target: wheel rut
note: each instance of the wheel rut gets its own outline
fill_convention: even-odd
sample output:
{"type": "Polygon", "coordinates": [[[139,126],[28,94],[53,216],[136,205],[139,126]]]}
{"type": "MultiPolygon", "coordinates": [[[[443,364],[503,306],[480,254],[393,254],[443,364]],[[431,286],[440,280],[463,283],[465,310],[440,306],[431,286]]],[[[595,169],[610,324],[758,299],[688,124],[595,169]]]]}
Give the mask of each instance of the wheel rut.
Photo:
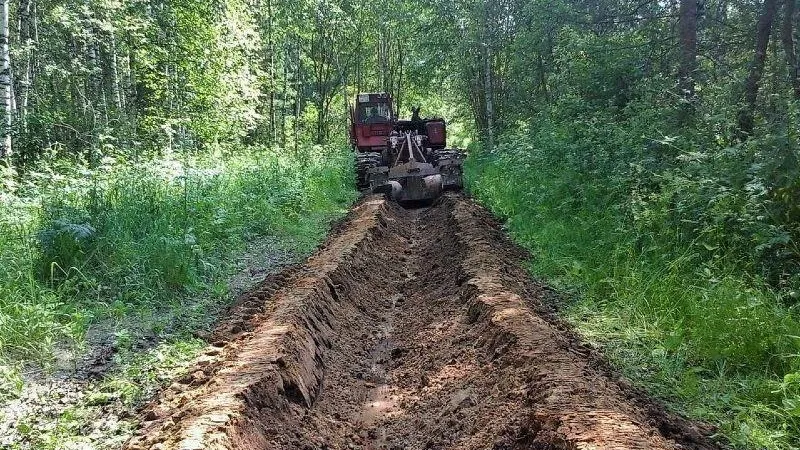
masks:
{"type": "Polygon", "coordinates": [[[448,194],[427,209],[406,210],[373,196],[362,200],[307,263],[268,280],[243,296],[220,326],[207,350],[188,375],[165,390],[142,411],[142,426],[125,447],[132,450],[151,449],[649,449],[720,448],[708,436],[712,430],[669,413],[622,380],[595,351],[581,342],[546,306],[551,291],[529,278],[522,264],[528,256],[507,240],[489,213],[462,196],[448,194]]]}

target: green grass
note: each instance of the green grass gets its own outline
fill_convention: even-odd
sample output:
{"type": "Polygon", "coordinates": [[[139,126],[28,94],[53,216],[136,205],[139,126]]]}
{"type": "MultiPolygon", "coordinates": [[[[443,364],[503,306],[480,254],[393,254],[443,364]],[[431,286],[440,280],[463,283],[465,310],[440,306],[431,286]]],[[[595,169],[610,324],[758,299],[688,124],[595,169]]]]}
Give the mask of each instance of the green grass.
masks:
{"type": "Polygon", "coordinates": [[[234,257],[245,250],[246,243],[260,236],[274,236],[301,254],[310,252],[326,234],[330,221],[344,213],[356,195],[351,178],[351,157],[348,149],[336,147],[307,147],[296,155],[278,150],[242,149],[234,153],[197,157],[163,158],[139,162],[106,158],[99,167],[89,168],[80,161],[60,160],[41,165],[15,177],[0,195],[0,398],[20,392],[18,372],[23,363],[33,362],[46,365],[54,359],[54,348],[67,344],[80,347],[90,324],[108,321],[121,327],[115,333],[116,343],[124,345],[134,331],[125,327],[132,322],[159,337],[187,336],[194,329],[210,326],[213,313],[230,300],[226,284],[234,269],[234,257]]]}
{"type": "Polygon", "coordinates": [[[561,290],[570,299],[560,312],[587,340],[601,347],[610,360],[635,382],[682,413],[717,424],[721,433],[738,448],[790,449],[800,446],[800,320],[782,295],[736,264],[735,259],[711,253],[701,242],[682,238],[679,231],[669,225],[676,212],[635,204],[630,185],[619,172],[580,170],[565,155],[567,148],[585,145],[587,154],[600,144],[596,141],[581,142],[572,134],[577,127],[571,123],[511,134],[492,152],[473,151],[467,162],[467,181],[469,192],[507,222],[508,231],[517,242],[532,251],[531,272],[561,290]],[[651,214],[646,228],[634,214],[651,214]]]}

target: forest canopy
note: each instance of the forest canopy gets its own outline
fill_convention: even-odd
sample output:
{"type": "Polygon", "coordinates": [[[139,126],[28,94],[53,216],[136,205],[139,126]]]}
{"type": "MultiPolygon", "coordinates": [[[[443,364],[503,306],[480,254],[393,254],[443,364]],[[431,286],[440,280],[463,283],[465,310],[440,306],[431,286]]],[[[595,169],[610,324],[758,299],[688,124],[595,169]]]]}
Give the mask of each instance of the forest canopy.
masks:
{"type": "Polygon", "coordinates": [[[16,361],[68,335],[81,334],[98,304],[117,305],[103,311],[158,305],[171,292],[212,285],[223,275],[210,268],[234,254],[248,235],[300,236],[303,248],[311,248],[329,223],[354,197],[347,134],[349,108],[358,92],[389,92],[402,116],[421,105],[423,115],[445,117],[451,143],[468,147],[467,191],[503,219],[510,234],[532,253],[531,271],[566,293],[563,314],[584,337],[601,347],[624,373],[680,411],[715,423],[737,447],[795,448],[800,445],[800,324],[797,311],[800,288],[800,5],[794,0],[452,0],[369,2],[335,0],[2,0],[0,11],[0,181],[0,357],[16,361]],[[303,217],[320,215],[303,229],[303,217]]]}

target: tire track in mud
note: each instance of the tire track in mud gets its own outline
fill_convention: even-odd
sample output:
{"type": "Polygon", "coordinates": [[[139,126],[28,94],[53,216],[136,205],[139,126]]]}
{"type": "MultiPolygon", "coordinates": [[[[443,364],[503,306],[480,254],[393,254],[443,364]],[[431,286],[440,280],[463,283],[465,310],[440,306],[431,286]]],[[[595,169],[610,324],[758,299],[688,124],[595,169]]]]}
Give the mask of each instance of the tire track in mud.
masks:
{"type": "Polygon", "coordinates": [[[211,344],[190,374],[168,388],[142,412],[142,427],[128,443],[127,449],[529,449],[638,449],[719,448],[708,437],[709,429],[670,414],[617,377],[600,356],[582,342],[544,306],[550,291],[530,279],[521,265],[527,255],[508,241],[488,213],[462,196],[448,194],[427,209],[405,210],[374,196],[361,201],[308,262],[265,281],[243,298],[217,330],[211,344]]]}

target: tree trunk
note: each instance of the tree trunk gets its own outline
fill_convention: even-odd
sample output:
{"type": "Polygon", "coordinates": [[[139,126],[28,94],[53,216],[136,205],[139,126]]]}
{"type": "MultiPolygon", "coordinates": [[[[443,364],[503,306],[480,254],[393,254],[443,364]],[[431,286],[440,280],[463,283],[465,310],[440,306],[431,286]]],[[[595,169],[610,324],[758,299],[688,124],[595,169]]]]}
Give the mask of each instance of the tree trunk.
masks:
{"type": "Polygon", "coordinates": [[[27,132],[27,119],[29,100],[29,92],[32,80],[33,58],[33,41],[31,21],[31,0],[21,0],[19,6],[19,38],[18,42],[23,46],[24,50],[25,61],[22,73],[18,80],[18,84],[15,90],[18,102],[18,118],[19,122],[22,126],[22,133],[27,132]]]}
{"type": "Polygon", "coordinates": [[[680,0],[679,13],[680,63],[678,73],[680,94],[683,102],[679,111],[679,122],[684,125],[690,122],[694,112],[695,94],[695,73],[697,66],[697,0],[680,0]]]}
{"type": "Polygon", "coordinates": [[[496,24],[494,21],[494,11],[489,9],[493,7],[493,3],[489,0],[484,0],[482,4],[482,24],[481,37],[482,53],[483,61],[480,65],[480,56],[478,56],[479,64],[475,71],[478,73],[483,72],[481,76],[483,84],[483,114],[485,122],[485,130],[486,134],[484,143],[489,150],[494,149],[495,133],[495,103],[496,95],[495,90],[494,67],[494,52],[496,40],[496,24]]]}
{"type": "Polygon", "coordinates": [[[275,113],[275,109],[274,105],[275,101],[275,56],[274,58],[275,49],[273,35],[273,9],[272,0],[267,0],[268,22],[267,21],[268,34],[269,68],[269,140],[270,146],[274,145],[276,138],[275,113]]]}
{"type": "Polygon", "coordinates": [[[356,93],[361,92],[362,82],[362,37],[358,36],[359,40],[357,45],[356,54],[356,61],[355,65],[356,77],[356,93]]]}
{"type": "Polygon", "coordinates": [[[794,35],[794,25],[796,13],[796,0],[786,0],[781,35],[783,45],[788,67],[789,78],[793,91],[793,98],[800,101],[800,67],[798,67],[798,59],[795,46],[794,35]]]}
{"type": "Polygon", "coordinates": [[[322,144],[323,138],[324,110],[325,87],[324,85],[325,59],[325,35],[322,22],[321,11],[317,11],[315,17],[315,27],[312,36],[310,55],[313,63],[314,77],[314,84],[315,96],[314,101],[317,116],[314,143],[318,144],[322,144]]]}
{"type": "Polygon", "coordinates": [[[537,56],[538,81],[538,89],[545,101],[549,101],[549,94],[547,86],[547,74],[544,59],[541,53],[538,53],[537,56]]]}
{"type": "Polygon", "coordinates": [[[0,157],[9,157],[12,153],[11,129],[12,121],[11,74],[9,43],[9,6],[10,0],[2,0],[2,4],[0,7],[0,91],[0,103],[2,107],[4,116],[2,126],[2,145],[0,145],[0,157]]]}
{"type": "Polygon", "coordinates": [[[286,108],[288,104],[288,86],[290,50],[288,45],[284,45],[283,75],[282,98],[282,103],[280,117],[280,142],[281,148],[285,149],[286,145],[286,108]]]}
{"type": "Polygon", "coordinates": [[[484,82],[485,86],[484,90],[485,98],[485,112],[486,120],[487,142],[488,149],[490,150],[494,148],[494,122],[493,85],[491,63],[491,52],[486,44],[484,59],[484,82]]]}
{"type": "Polygon", "coordinates": [[[111,39],[111,58],[110,58],[112,67],[111,70],[112,74],[111,86],[112,92],[117,110],[117,114],[120,115],[124,113],[124,102],[119,73],[119,58],[117,48],[117,42],[116,33],[112,32],[110,37],[111,39]]]}
{"type": "Polygon", "coordinates": [[[402,92],[403,70],[403,59],[404,53],[399,51],[399,58],[398,69],[399,73],[397,83],[395,94],[397,109],[396,113],[397,117],[400,117],[400,112],[402,105],[402,92]]]}
{"type": "Polygon", "coordinates": [[[302,77],[301,66],[301,45],[298,41],[297,45],[295,65],[296,73],[294,78],[295,84],[294,116],[293,126],[294,143],[294,151],[295,155],[298,155],[299,137],[299,124],[301,108],[300,102],[301,98],[300,94],[302,82],[301,75],[302,77]]]}
{"type": "MultiPolygon", "coordinates": [[[[98,31],[89,19],[91,17],[85,17],[87,25],[84,31],[88,37],[84,40],[86,66],[88,70],[88,74],[84,88],[84,93],[89,110],[88,111],[91,115],[89,118],[89,137],[90,141],[89,152],[89,162],[91,166],[96,165],[99,145],[98,139],[100,133],[101,113],[101,106],[105,111],[106,107],[103,97],[104,92],[101,81],[102,75],[102,69],[99,62],[99,46],[98,31]]],[[[84,4],[88,11],[90,11],[91,5],[87,0],[84,4]]]]}
{"type": "Polygon", "coordinates": [[[378,40],[380,76],[380,91],[385,92],[392,96],[393,92],[393,67],[391,59],[392,59],[392,34],[390,29],[385,24],[379,36],[378,40]]]}
{"type": "Polygon", "coordinates": [[[126,72],[127,76],[125,89],[127,98],[126,107],[127,126],[128,132],[126,138],[129,139],[128,143],[130,147],[134,149],[134,162],[138,162],[140,146],[134,144],[139,131],[139,109],[141,94],[138,87],[137,69],[137,62],[135,52],[131,50],[130,42],[126,47],[126,72]]]}
{"type": "Polygon", "coordinates": [[[744,91],[744,97],[745,105],[739,113],[737,120],[738,126],[738,137],[740,141],[744,141],[752,134],[754,127],[754,117],[759,84],[762,77],[766,58],[766,53],[774,19],[778,6],[778,0],[765,0],[761,16],[759,18],[756,30],[756,42],[754,55],[748,76],[745,82],[744,91]]]}

